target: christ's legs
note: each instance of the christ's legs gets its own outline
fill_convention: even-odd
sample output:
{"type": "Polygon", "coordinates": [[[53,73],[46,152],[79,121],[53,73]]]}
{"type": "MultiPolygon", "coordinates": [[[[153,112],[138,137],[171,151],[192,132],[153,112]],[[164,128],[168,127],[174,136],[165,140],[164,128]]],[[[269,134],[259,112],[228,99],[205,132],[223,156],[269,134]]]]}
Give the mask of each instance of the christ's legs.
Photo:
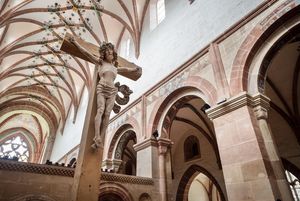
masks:
{"type": "Polygon", "coordinates": [[[93,148],[97,148],[101,146],[102,146],[100,131],[101,130],[102,118],[105,109],[105,105],[106,99],[103,95],[104,94],[98,93],[97,96],[97,112],[96,114],[94,124],[95,122],[95,136],[93,140],[94,140],[94,144],[92,146],[93,148]]]}
{"type": "Polygon", "coordinates": [[[110,114],[113,108],[115,101],[116,96],[113,96],[113,97],[106,99],[105,110],[103,116],[100,133],[101,136],[104,137],[106,133],[107,127],[108,127],[110,114]]]}

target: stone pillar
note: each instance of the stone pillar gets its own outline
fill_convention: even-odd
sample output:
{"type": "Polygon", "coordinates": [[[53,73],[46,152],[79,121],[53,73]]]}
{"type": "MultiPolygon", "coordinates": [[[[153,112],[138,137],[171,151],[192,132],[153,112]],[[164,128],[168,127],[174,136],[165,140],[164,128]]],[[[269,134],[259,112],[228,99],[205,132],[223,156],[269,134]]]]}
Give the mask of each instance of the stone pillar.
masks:
{"type": "Polygon", "coordinates": [[[292,201],[287,183],[283,181],[284,179],[284,171],[280,162],[276,149],[265,120],[262,116],[262,111],[266,113],[268,106],[268,99],[260,95],[252,97],[245,93],[243,93],[230,99],[224,103],[208,110],[207,114],[213,121],[222,164],[228,200],[233,201],[259,200],[260,201],[275,201],[279,199],[286,201],[292,201]]]}
{"type": "Polygon", "coordinates": [[[158,152],[157,148],[158,146],[157,140],[155,138],[151,138],[139,143],[138,143],[133,146],[135,151],[137,152],[137,167],[136,174],[137,176],[153,178],[157,178],[158,176],[157,158],[158,152]]]}
{"type": "Polygon", "coordinates": [[[274,139],[272,132],[267,121],[268,117],[268,111],[270,106],[269,105],[270,99],[263,95],[259,94],[257,95],[252,97],[253,100],[255,104],[252,106],[254,106],[254,110],[262,136],[263,141],[269,164],[268,164],[273,170],[274,175],[274,179],[276,182],[281,196],[281,200],[293,200],[293,198],[291,190],[285,175],[285,171],[282,164],[274,139]]]}
{"type": "Polygon", "coordinates": [[[43,154],[41,162],[42,164],[46,163],[46,161],[50,159],[51,155],[55,140],[56,136],[55,135],[52,135],[48,136],[46,143],[48,143],[44,146],[46,146],[45,149],[44,153],[40,153],[43,154]]]}
{"type": "Polygon", "coordinates": [[[159,138],[158,141],[158,151],[159,157],[158,155],[159,162],[158,160],[159,172],[159,185],[160,195],[161,201],[166,201],[168,200],[167,193],[167,187],[166,168],[166,155],[169,148],[171,144],[171,142],[169,139],[159,138]]]}
{"type": "MultiPolygon", "coordinates": [[[[79,154],[75,171],[74,180],[71,193],[71,201],[98,201],[100,181],[101,172],[101,168],[103,148],[102,147],[95,150],[90,146],[93,144],[94,132],[94,120],[96,113],[97,108],[96,101],[96,84],[98,80],[94,79],[93,85],[91,90],[84,126],[82,136],[80,144],[79,154]]],[[[98,77],[96,76],[96,69],[94,73],[94,78],[98,77]]],[[[104,139],[101,140],[104,142],[104,139]]]]}

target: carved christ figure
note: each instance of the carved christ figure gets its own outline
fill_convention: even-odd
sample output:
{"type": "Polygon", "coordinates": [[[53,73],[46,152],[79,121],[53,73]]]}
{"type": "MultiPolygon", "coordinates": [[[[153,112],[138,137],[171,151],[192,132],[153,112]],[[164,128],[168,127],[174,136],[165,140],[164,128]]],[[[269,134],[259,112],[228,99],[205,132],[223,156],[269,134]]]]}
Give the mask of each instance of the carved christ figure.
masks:
{"type": "MultiPolygon", "coordinates": [[[[139,78],[141,74],[141,68],[134,64],[129,62],[126,63],[131,65],[128,67],[120,67],[118,63],[118,57],[116,53],[112,44],[103,42],[97,53],[91,51],[94,45],[85,42],[80,39],[67,34],[65,40],[72,44],[82,53],[81,58],[86,57],[85,59],[95,64],[97,72],[99,79],[96,90],[97,96],[97,110],[95,118],[95,136],[93,140],[92,148],[96,149],[104,146],[100,136],[104,137],[109,123],[110,114],[114,106],[118,89],[115,85],[114,81],[118,73],[128,75],[128,73],[132,73],[134,78],[133,79],[139,78]]],[[[63,50],[67,52],[67,48],[64,46],[63,50]]],[[[122,59],[123,63],[127,60],[122,59]]]]}

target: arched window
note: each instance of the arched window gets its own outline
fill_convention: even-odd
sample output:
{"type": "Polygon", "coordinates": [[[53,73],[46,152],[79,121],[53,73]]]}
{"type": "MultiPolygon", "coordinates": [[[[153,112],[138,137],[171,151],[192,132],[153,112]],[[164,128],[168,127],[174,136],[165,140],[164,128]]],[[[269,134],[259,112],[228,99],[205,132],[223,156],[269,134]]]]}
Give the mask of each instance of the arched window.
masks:
{"type": "Polygon", "coordinates": [[[130,43],[131,45],[129,37],[126,41],[126,58],[128,58],[130,54],[130,43]]]}
{"type": "Polygon", "coordinates": [[[126,35],[122,40],[121,44],[120,45],[119,52],[118,54],[123,57],[128,59],[130,57],[131,43],[132,45],[130,37],[126,35]]]}
{"type": "Polygon", "coordinates": [[[185,140],[184,145],[184,153],[185,161],[186,161],[201,157],[200,150],[199,142],[197,137],[195,136],[190,136],[185,140]]]}
{"type": "Polygon", "coordinates": [[[0,157],[3,158],[13,159],[24,162],[28,162],[30,157],[30,154],[28,145],[24,139],[20,136],[16,136],[7,140],[0,144],[0,157]]]}
{"type": "Polygon", "coordinates": [[[155,0],[150,3],[150,30],[154,30],[165,18],[166,14],[165,13],[165,0],[155,0]]]}
{"type": "Polygon", "coordinates": [[[164,19],[165,17],[165,1],[163,0],[157,0],[156,6],[157,12],[157,24],[161,23],[164,19]]]}

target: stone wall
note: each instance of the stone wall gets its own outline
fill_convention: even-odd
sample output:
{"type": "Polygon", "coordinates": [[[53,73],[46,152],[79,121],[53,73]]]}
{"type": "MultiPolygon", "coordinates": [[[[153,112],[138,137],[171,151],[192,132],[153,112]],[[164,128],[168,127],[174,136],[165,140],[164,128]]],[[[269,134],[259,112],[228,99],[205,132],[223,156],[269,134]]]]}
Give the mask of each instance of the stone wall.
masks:
{"type": "Polygon", "coordinates": [[[73,179],[74,170],[69,168],[35,164],[6,161],[0,160],[0,200],[2,201],[29,200],[29,198],[40,198],[41,200],[50,201],[54,200],[57,201],[66,201],[70,200],[70,193],[66,193],[71,191],[73,179]]]}
{"type": "MultiPolygon", "coordinates": [[[[65,167],[51,165],[45,165],[26,163],[18,162],[7,160],[0,160],[0,201],[23,201],[31,199],[40,199],[44,201],[70,201],[71,197],[70,193],[72,188],[74,172],[74,169],[65,167]]],[[[123,175],[103,172],[101,175],[100,195],[108,193],[115,193],[116,190],[121,192],[131,200],[138,200],[144,194],[150,195],[153,200],[157,200],[158,194],[157,186],[154,180],[150,178],[123,175]]]]}

